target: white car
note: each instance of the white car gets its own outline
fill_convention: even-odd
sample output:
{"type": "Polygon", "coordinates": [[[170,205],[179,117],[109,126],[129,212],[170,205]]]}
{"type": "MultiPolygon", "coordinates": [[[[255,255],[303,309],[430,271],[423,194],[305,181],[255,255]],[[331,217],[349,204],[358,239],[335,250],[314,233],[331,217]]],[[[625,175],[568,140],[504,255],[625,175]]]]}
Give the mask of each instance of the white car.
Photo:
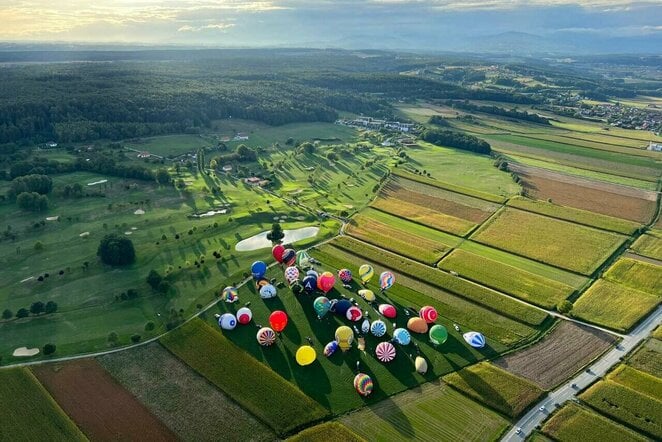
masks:
{"type": "Polygon", "coordinates": [[[516,430],[516,434],[522,434],[522,430],[521,427],[518,427],[516,430]]]}
{"type": "Polygon", "coordinates": [[[541,412],[544,412],[546,409],[544,405],[540,407],[539,408],[538,410],[541,412]]]}

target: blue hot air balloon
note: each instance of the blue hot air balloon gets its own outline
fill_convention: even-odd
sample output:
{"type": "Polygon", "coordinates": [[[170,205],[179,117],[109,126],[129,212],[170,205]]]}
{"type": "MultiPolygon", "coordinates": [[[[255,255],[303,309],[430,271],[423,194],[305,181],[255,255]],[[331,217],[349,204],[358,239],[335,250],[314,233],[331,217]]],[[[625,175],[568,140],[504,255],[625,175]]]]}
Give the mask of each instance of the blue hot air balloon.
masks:
{"type": "Polygon", "coordinates": [[[252,275],[255,280],[259,279],[263,277],[266,273],[267,269],[267,265],[262,261],[256,261],[252,264],[251,269],[252,275]]]}

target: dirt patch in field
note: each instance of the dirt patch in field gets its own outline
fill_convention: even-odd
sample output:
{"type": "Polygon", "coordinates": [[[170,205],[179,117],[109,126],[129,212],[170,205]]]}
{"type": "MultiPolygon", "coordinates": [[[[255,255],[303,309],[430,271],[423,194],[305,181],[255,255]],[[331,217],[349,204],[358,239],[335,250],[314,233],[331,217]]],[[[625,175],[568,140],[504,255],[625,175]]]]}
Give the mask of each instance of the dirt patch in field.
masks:
{"type": "Polygon", "coordinates": [[[619,218],[645,223],[651,220],[655,207],[655,192],[587,180],[562,174],[558,174],[540,169],[512,165],[513,170],[517,170],[522,179],[522,184],[530,196],[543,200],[551,199],[554,203],[591,211],[619,218]]]}
{"type": "Polygon", "coordinates": [[[95,360],[83,360],[64,364],[50,364],[33,368],[34,373],[62,408],[91,440],[116,440],[173,441],[177,440],[176,436],[162,423],[158,420],[133,396],[118,383],[95,360]]]}
{"type": "Polygon", "coordinates": [[[607,333],[564,320],[548,335],[535,345],[520,351],[516,352],[494,361],[496,365],[512,373],[530,380],[545,389],[550,389],[567,379],[596,357],[602,353],[616,341],[615,337],[607,333]]]}

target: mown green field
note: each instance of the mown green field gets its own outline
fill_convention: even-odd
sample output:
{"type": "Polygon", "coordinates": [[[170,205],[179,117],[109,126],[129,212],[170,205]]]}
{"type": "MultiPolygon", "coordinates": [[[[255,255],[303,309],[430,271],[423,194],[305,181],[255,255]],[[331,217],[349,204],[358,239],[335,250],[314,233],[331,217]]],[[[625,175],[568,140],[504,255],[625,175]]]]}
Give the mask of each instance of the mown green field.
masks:
{"type": "Polygon", "coordinates": [[[656,230],[651,230],[637,239],[631,247],[634,252],[640,255],[660,260],[662,260],[662,231],[656,230]]]}
{"type": "Polygon", "coordinates": [[[603,277],[608,280],[619,283],[631,288],[662,297],[662,267],[657,265],[629,258],[621,258],[611,267],[605,273],[603,277]]]}
{"type": "Polygon", "coordinates": [[[83,434],[63,411],[27,368],[0,369],[0,434],[0,439],[10,441],[26,441],[37,440],[60,441],[86,441],[87,439],[83,434]]]}
{"type": "Polygon", "coordinates": [[[287,433],[301,426],[321,419],[327,415],[326,410],[276,373],[254,359],[241,348],[237,347],[220,332],[196,318],[161,338],[160,342],[169,350],[254,415],[266,423],[279,434],[287,433]]]}
{"type": "Polygon", "coordinates": [[[368,440],[375,441],[418,440],[431,441],[435,440],[454,441],[475,441],[496,440],[508,426],[507,420],[440,382],[434,382],[390,398],[375,405],[344,416],[341,421],[351,429],[368,440]]]}
{"type": "Polygon", "coordinates": [[[633,289],[620,284],[601,279],[596,282],[575,302],[571,315],[580,319],[620,331],[628,331],[640,320],[656,308],[660,301],[659,295],[654,295],[633,289]]]}
{"type": "Polygon", "coordinates": [[[573,403],[567,403],[549,419],[545,422],[542,428],[542,432],[546,435],[551,437],[555,440],[564,441],[605,442],[633,442],[638,441],[642,442],[648,439],[619,424],[618,424],[594,412],[573,403]]]}
{"type": "Polygon", "coordinates": [[[658,378],[662,378],[662,342],[657,338],[651,337],[633,354],[631,355],[627,361],[628,365],[657,377],[658,378]]]}
{"type": "Polygon", "coordinates": [[[407,202],[402,199],[388,198],[379,198],[372,203],[371,207],[409,220],[445,232],[460,236],[464,236],[476,225],[472,222],[459,218],[441,213],[435,210],[407,202]]]}
{"type": "Polygon", "coordinates": [[[545,393],[542,389],[532,383],[507,372],[486,361],[466,368],[448,375],[443,378],[446,383],[470,397],[507,416],[514,418],[519,416],[541,397],[545,393]]]}
{"type": "Polygon", "coordinates": [[[327,422],[305,430],[286,440],[289,442],[361,442],[366,440],[349,429],[344,425],[338,422],[327,422]]]}
{"type": "Polygon", "coordinates": [[[516,196],[512,198],[508,201],[508,205],[523,210],[540,214],[597,228],[627,235],[631,234],[641,225],[634,222],[629,221],[598,214],[591,212],[555,204],[538,200],[533,200],[523,197],[516,196]]]}
{"type": "Polygon", "coordinates": [[[436,187],[445,190],[476,198],[482,199],[489,202],[498,203],[502,203],[506,200],[506,196],[501,196],[467,187],[463,187],[456,184],[415,173],[413,168],[408,169],[400,167],[392,170],[393,175],[409,180],[436,187]]]}
{"type": "Polygon", "coordinates": [[[482,226],[470,237],[473,240],[514,253],[522,255],[550,264],[587,275],[591,273],[623,243],[625,237],[620,235],[515,209],[508,208],[500,212],[497,217],[493,218],[482,226]]]}
{"type": "MultiPolygon", "coordinates": [[[[140,151],[146,151],[152,154],[165,157],[174,157],[189,152],[195,153],[197,149],[214,146],[215,141],[212,137],[205,135],[167,135],[127,141],[129,142],[123,143],[126,147],[140,151]]],[[[127,156],[136,156],[137,152],[127,152],[127,156]]]]}
{"type": "Polygon", "coordinates": [[[548,309],[552,308],[573,293],[575,289],[568,285],[533,274],[495,260],[488,259],[460,249],[456,249],[441,260],[438,267],[444,270],[457,272],[461,277],[466,278],[548,309]]]}

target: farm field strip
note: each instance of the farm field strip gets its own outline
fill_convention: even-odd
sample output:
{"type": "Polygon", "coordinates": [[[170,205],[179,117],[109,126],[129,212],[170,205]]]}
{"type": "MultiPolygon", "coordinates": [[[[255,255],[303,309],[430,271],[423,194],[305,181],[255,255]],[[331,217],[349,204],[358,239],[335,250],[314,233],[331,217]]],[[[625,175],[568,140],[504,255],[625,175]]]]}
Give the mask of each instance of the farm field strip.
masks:
{"type": "Polygon", "coordinates": [[[370,207],[432,228],[459,236],[463,236],[469,232],[476,224],[456,217],[444,214],[432,209],[389,196],[385,198],[379,198],[374,201],[370,207]]]}
{"type": "Polygon", "coordinates": [[[662,378],[662,341],[653,337],[651,337],[633,354],[628,358],[627,363],[630,366],[634,367],[636,369],[649,374],[658,378],[662,378]]]}
{"type": "Polygon", "coordinates": [[[522,138],[526,138],[532,140],[538,140],[546,143],[540,143],[546,146],[550,144],[561,147],[573,147],[600,150],[603,151],[649,158],[656,158],[655,152],[645,150],[641,145],[629,147],[617,144],[602,142],[597,142],[580,138],[571,137],[559,135],[527,134],[517,135],[522,138]]]}
{"type": "Polygon", "coordinates": [[[617,261],[604,273],[603,278],[607,280],[621,284],[630,288],[651,294],[662,298],[662,267],[643,261],[622,257],[617,261]]]}
{"type": "Polygon", "coordinates": [[[648,373],[636,369],[628,365],[622,364],[608,375],[608,379],[630,389],[659,401],[662,400],[662,379],[648,373]]]}
{"type": "Polygon", "coordinates": [[[483,225],[471,235],[471,239],[509,252],[525,256],[549,264],[587,275],[589,275],[625,241],[626,237],[612,233],[511,208],[507,208],[483,225]]]}
{"type": "Polygon", "coordinates": [[[638,238],[631,247],[634,252],[642,256],[648,257],[659,260],[662,260],[662,231],[656,230],[651,230],[638,238]]]}
{"type": "MultiPolygon", "coordinates": [[[[555,121],[551,121],[551,125],[574,132],[590,134],[599,134],[604,135],[604,129],[601,125],[582,122],[577,122],[577,120],[560,118],[555,121]]],[[[609,128],[609,136],[644,141],[642,142],[647,142],[652,139],[650,133],[643,133],[640,131],[617,128],[609,128]]],[[[652,141],[662,141],[659,137],[655,137],[652,141]]]]}
{"type": "Polygon", "coordinates": [[[339,422],[335,421],[333,422],[327,422],[304,430],[292,437],[287,439],[287,442],[366,442],[364,439],[339,422]]]}
{"type": "Polygon", "coordinates": [[[396,176],[409,180],[436,187],[453,192],[495,203],[502,203],[507,199],[504,197],[465,187],[439,180],[415,174],[414,172],[398,168],[393,170],[392,173],[396,176]]]}

